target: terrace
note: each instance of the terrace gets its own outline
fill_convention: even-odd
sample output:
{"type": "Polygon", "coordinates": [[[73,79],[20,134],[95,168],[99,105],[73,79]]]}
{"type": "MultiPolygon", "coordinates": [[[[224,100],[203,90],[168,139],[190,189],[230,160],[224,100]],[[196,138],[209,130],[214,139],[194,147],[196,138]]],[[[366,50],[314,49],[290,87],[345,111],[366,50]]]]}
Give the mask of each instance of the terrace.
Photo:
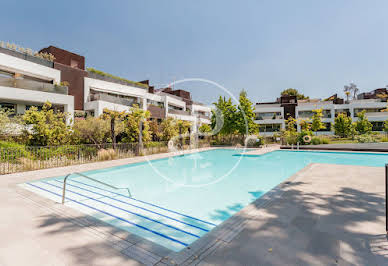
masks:
{"type": "Polygon", "coordinates": [[[17,88],[44,92],[61,94],[68,95],[68,88],[65,86],[57,85],[45,82],[41,82],[32,80],[24,79],[19,79],[10,77],[6,77],[0,76],[0,86],[7,87],[17,88]]]}

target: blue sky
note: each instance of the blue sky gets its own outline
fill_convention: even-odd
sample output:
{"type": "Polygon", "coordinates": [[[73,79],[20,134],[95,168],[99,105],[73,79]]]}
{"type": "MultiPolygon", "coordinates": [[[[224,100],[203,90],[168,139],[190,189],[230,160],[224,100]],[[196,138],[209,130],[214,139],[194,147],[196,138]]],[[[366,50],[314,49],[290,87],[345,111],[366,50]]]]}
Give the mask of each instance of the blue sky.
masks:
{"type": "MultiPolygon", "coordinates": [[[[342,86],[354,81],[362,91],[386,86],[388,82],[388,1],[358,1],[354,0],[326,1],[297,0],[293,1],[227,1],[209,0],[185,1],[181,0],[153,1],[143,0],[79,1],[4,1],[0,10],[0,39],[38,50],[43,47],[53,45],[84,55],[88,66],[134,80],[150,79],[153,84],[160,85],[186,78],[203,78],[219,83],[236,95],[244,88],[253,102],[270,101],[276,98],[283,89],[292,87],[311,97],[326,97],[337,92],[342,95],[342,86]]],[[[190,82],[175,87],[190,89],[195,99],[208,103],[213,102],[222,91],[215,87],[197,82],[190,82]]]]}

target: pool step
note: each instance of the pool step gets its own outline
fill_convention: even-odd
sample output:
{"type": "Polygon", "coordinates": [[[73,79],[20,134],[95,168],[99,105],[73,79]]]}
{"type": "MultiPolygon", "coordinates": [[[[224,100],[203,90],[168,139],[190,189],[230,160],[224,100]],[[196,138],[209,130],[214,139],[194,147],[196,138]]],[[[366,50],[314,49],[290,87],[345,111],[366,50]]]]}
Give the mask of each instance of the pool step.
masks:
{"type": "MultiPolygon", "coordinates": [[[[209,222],[184,214],[150,203],[88,184],[73,180],[67,183],[66,196],[65,204],[113,225],[168,247],[173,250],[177,251],[188,245],[212,229],[215,225],[209,222]]],[[[29,189],[34,191],[58,202],[62,201],[61,200],[63,184],[62,180],[45,180],[31,183],[27,183],[29,189]]]]}

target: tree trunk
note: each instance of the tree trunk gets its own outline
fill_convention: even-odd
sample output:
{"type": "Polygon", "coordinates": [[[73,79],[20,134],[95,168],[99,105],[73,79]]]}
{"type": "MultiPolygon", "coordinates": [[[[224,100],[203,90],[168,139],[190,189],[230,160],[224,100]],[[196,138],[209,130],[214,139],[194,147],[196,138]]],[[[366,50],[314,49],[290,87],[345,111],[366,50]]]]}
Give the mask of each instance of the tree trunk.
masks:
{"type": "Polygon", "coordinates": [[[116,147],[115,129],[115,119],[111,119],[111,132],[112,144],[114,150],[116,147]]]}

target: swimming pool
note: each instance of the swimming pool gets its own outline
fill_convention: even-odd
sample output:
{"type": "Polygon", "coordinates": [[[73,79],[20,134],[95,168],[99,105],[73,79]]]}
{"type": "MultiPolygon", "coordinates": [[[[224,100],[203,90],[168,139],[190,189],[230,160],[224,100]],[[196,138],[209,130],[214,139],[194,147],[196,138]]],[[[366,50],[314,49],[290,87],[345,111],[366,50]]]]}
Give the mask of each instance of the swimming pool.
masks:
{"type": "MultiPolygon", "coordinates": [[[[120,228],[159,244],[174,251],[179,251],[192,243],[250,203],[264,194],[289,177],[311,163],[324,163],[383,167],[388,160],[388,154],[334,152],[288,151],[277,151],[255,156],[240,156],[240,150],[226,149],[217,149],[156,160],[85,172],[86,175],[118,187],[129,187],[133,196],[130,197],[122,191],[117,191],[79,176],[72,176],[67,182],[66,205],[120,228]]],[[[64,176],[59,176],[22,184],[26,188],[60,203],[64,176]]]]}

